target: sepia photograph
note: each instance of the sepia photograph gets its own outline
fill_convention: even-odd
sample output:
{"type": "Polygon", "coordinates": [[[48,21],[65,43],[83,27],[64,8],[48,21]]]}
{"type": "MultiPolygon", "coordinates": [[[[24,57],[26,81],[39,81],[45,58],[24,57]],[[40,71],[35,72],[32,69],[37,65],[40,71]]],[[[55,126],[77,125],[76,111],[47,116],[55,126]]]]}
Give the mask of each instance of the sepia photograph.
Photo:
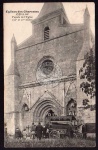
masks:
{"type": "Polygon", "coordinates": [[[96,147],[96,99],[95,76],[95,6],[94,2],[53,2],[35,3],[3,3],[3,19],[4,51],[4,148],[32,148],[69,147],[96,147]]]}

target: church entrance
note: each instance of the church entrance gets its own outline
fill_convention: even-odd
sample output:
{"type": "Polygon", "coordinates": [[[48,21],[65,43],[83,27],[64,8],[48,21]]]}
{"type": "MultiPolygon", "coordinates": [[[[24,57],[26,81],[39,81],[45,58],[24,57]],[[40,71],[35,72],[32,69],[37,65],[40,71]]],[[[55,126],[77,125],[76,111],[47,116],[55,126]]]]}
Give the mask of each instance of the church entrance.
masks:
{"type": "Polygon", "coordinates": [[[50,117],[55,116],[57,116],[54,111],[50,110],[49,110],[45,117],[44,122],[45,126],[49,121],[50,117]]]}
{"type": "Polygon", "coordinates": [[[34,112],[33,110],[33,121],[37,123],[40,122],[43,124],[45,124],[49,122],[49,117],[54,116],[59,116],[61,113],[61,109],[62,111],[61,107],[58,102],[50,98],[46,98],[44,99],[39,100],[41,101],[36,102],[36,103],[33,108],[34,112]]]}

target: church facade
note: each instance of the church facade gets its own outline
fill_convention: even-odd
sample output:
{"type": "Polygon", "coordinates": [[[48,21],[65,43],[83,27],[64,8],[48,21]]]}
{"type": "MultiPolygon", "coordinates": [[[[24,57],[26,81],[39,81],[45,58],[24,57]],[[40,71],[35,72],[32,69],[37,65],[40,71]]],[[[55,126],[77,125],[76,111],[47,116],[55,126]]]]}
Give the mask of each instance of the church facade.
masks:
{"type": "Polygon", "coordinates": [[[47,121],[47,116],[57,116],[70,115],[79,116],[79,108],[81,107],[83,98],[83,94],[81,94],[79,73],[79,69],[82,65],[84,60],[84,56],[90,48],[91,44],[91,40],[92,34],[90,28],[90,17],[89,13],[88,8],[86,8],[83,17],[85,21],[81,24],[71,24],[67,16],[62,3],[45,3],[42,8],[37,18],[32,21],[32,35],[20,44],[18,46],[14,36],[12,37],[11,44],[11,63],[9,68],[5,76],[6,85],[5,88],[6,97],[5,100],[5,119],[7,123],[9,133],[14,133],[17,126],[22,130],[33,122],[36,124],[40,121],[44,125],[47,121]]]}

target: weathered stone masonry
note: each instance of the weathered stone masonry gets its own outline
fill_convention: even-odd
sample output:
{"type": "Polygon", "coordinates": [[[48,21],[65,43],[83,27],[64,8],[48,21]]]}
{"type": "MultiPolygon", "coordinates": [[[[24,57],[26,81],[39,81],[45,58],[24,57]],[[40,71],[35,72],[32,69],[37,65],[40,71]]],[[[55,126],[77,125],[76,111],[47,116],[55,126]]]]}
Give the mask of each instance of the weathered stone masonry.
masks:
{"type": "Polygon", "coordinates": [[[21,44],[17,45],[14,35],[11,42],[11,64],[6,74],[5,79],[5,91],[6,95],[5,100],[5,119],[7,123],[9,133],[14,134],[16,126],[17,128],[18,126],[21,130],[33,122],[37,124],[40,120],[44,125],[45,119],[50,110],[54,112],[55,115],[66,115],[72,113],[76,116],[78,116],[78,106],[82,105],[81,97],[79,91],[79,82],[78,71],[82,64],[84,59],[84,54],[89,50],[90,44],[90,37],[92,34],[89,27],[90,17],[87,7],[85,10],[84,15],[84,24],[70,24],[62,3],[45,3],[40,13],[36,19],[32,21],[33,30],[32,31],[32,36],[31,36],[23,42],[21,44]],[[71,109],[71,103],[73,103],[72,99],[78,104],[75,110],[71,109]],[[27,110],[29,107],[29,111],[23,111],[24,106],[27,106],[27,110]],[[9,127],[12,126],[12,128],[9,127]]]}

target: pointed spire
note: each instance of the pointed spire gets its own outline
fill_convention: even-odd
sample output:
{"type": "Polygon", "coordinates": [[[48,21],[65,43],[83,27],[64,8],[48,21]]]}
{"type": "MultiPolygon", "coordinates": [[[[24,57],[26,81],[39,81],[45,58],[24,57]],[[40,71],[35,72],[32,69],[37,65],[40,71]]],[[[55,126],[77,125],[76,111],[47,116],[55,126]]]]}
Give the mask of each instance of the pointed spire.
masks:
{"type": "Polygon", "coordinates": [[[11,41],[11,42],[15,42],[16,44],[16,40],[14,34],[13,35],[11,41]]]}
{"type": "Polygon", "coordinates": [[[86,6],[85,10],[84,15],[86,15],[90,16],[89,11],[87,5],[86,6]]]}
{"type": "Polygon", "coordinates": [[[11,40],[11,42],[14,42],[15,40],[14,33],[11,40]]]}
{"type": "Polygon", "coordinates": [[[17,68],[16,57],[16,53],[17,45],[16,40],[14,34],[13,35],[11,41],[11,63],[9,68],[6,74],[7,75],[18,75],[19,77],[19,73],[17,68]]]}
{"type": "Polygon", "coordinates": [[[88,27],[89,29],[90,25],[90,16],[87,5],[86,6],[84,14],[84,23],[85,27],[88,27]]]}
{"type": "Polygon", "coordinates": [[[11,40],[11,51],[13,51],[14,52],[17,47],[17,43],[14,35],[14,33],[11,40]]]}

